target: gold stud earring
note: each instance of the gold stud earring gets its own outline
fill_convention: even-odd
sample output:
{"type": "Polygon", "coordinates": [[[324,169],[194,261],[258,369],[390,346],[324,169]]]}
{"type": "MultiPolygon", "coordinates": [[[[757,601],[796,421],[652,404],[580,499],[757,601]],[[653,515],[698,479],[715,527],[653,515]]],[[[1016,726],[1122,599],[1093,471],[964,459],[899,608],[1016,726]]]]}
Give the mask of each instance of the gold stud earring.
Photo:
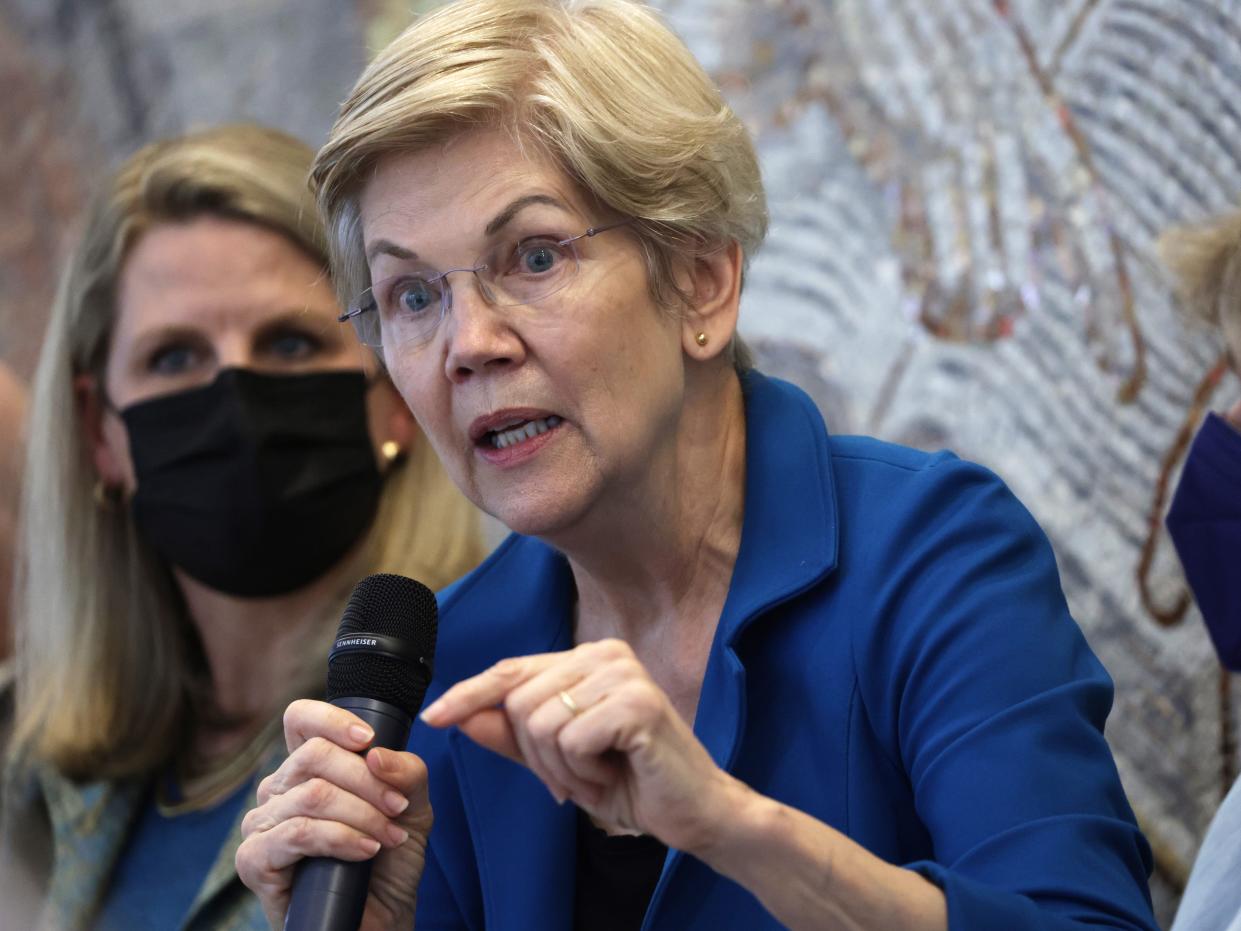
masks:
{"type": "Polygon", "coordinates": [[[695,339],[697,345],[701,347],[706,345],[708,341],[708,335],[704,332],[700,332],[696,334],[695,339]]]}
{"type": "Polygon", "coordinates": [[[95,504],[101,511],[110,512],[116,510],[121,498],[120,489],[115,487],[106,485],[101,477],[95,481],[92,491],[92,496],[95,504]]]}
{"type": "Polygon", "coordinates": [[[401,452],[399,444],[392,440],[384,442],[381,446],[381,454],[388,463],[394,462],[399,456],[401,452]]]}

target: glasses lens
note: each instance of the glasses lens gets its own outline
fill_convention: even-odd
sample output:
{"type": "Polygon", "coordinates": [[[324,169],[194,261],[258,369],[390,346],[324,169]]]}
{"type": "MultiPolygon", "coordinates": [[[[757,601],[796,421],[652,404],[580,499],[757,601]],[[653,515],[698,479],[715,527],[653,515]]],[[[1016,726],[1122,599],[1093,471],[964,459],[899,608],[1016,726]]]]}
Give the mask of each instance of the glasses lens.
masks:
{"type": "Polygon", "coordinates": [[[571,245],[562,245],[555,239],[535,238],[499,246],[490,256],[478,273],[495,303],[505,305],[517,305],[535,302],[558,291],[570,282],[578,270],[578,259],[571,245]]]}
{"type": "Polygon", "coordinates": [[[393,346],[423,342],[432,334],[442,315],[442,290],[444,286],[442,278],[417,275],[402,275],[377,284],[372,289],[375,310],[354,319],[369,318],[366,324],[374,341],[367,344],[378,346],[393,346]]]}

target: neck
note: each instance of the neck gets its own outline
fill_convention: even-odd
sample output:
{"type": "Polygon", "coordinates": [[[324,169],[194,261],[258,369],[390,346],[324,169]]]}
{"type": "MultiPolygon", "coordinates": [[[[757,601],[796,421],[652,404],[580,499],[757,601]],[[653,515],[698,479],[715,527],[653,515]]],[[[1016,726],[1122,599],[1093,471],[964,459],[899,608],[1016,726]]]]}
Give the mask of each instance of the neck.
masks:
{"type": "Polygon", "coordinates": [[[654,458],[637,487],[623,490],[563,540],[551,541],[569,557],[578,591],[578,641],[621,636],[642,656],[706,651],[725,600],[740,543],[744,503],[745,463],[745,419],[739,380],[730,368],[701,374],[687,383],[685,404],[674,442],[654,458]]]}
{"type": "MultiPolygon", "coordinates": [[[[287,694],[290,683],[302,672],[308,645],[331,634],[324,628],[326,613],[334,610],[343,585],[342,565],[306,586],[286,595],[246,600],[211,589],[175,569],[175,576],[200,639],[210,674],[211,702],[224,724],[218,731],[225,743],[243,740],[278,711],[277,704],[287,694]]],[[[196,740],[213,742],[211,735],[199,734],[196,740]]]]}

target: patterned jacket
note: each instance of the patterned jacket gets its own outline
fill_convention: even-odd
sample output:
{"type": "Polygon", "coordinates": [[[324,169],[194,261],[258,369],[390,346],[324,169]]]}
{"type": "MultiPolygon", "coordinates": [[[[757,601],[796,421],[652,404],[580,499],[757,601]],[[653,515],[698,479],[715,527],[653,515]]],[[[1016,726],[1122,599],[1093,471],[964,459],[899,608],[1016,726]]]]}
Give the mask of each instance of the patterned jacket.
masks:
{"type": "MultiPolygon", "coordinates": [[[[0,786],[0,901],[4,902],[4,921],[14,921],[11,927],[38,928],[42,931],[77,931],[89,928],[132,828],[140,816],[149,794],[150,780],[103,781],[85,784],[74,782],[47,765],[21,766],[8,762],[0,786]]],[[[243,805],[178,931],[266,931],[268,924],[257,899],[241,883],[234,868],[234,857],[241,840],[241,820],[250,805],[243,805]]],[[[0,752],[6,745],[12,714],[11,676],[0,667],[0,752]]],[[[282,735],[263,754],[259,769],[259,779],[273,771],[285,757],[282,735]]]]}

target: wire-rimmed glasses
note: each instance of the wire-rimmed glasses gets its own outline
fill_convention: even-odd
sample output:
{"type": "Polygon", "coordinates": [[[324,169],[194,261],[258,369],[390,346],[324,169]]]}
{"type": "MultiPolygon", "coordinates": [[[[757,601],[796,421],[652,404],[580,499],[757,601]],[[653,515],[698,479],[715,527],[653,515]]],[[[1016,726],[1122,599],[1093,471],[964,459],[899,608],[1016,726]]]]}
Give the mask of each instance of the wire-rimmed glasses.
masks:
{"type": "Polygon", "coordinates": [[[474,265],[434,273],[412,270],[387,278],[364,290],[339,321],[351,321],[361,342],[372,347],[417,346],[428,342],[452,306],[452,288],[447,276],[459,272],[473,272],[480,295],[495,306],[514,306],[535,303],[568,286],[581,267],[574,243],[631,223],[631,218],[607,225],[594,227],[566,240],[549,237],[527,237],[515,241],[501,242],[482,255],[474,265]]]}

